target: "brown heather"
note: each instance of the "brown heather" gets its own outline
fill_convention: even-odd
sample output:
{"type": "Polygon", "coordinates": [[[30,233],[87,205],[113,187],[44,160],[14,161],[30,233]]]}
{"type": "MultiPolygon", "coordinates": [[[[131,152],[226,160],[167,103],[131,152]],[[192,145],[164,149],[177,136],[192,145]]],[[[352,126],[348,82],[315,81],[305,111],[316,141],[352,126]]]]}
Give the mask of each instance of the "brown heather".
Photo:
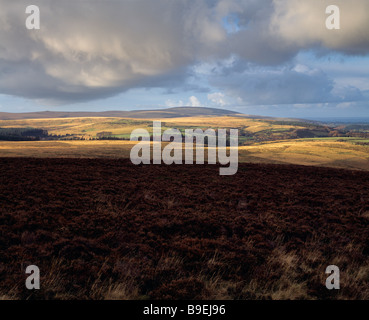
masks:
{"type": "Polygon", "coordinates": [[[288,165],[241,164],[237,175],[230,177],[219,176],[218,166],[133,166],[126,160],[54,159],[21,159],[7,158],[0,161],[0,299],[302,299],[369,299],[369,172],[288,165]],[[25,267],[31,264],[39,266],[41,273],[41,291],[28,291],[25,287],[25,267]],[[333,263],[341,268],[341,290],[328,291],[325,287],[325,268],[333,263]]]}

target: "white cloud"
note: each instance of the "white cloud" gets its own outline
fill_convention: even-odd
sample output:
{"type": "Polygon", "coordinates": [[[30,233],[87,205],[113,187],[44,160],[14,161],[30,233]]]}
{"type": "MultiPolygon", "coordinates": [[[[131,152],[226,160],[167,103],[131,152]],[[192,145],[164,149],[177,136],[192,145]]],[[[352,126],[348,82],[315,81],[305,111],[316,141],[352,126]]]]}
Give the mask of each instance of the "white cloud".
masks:
{"type": "Polygon", "coordinates": [[[225,96],[224,94],[220,92],[215,92],[217,93],[208,94],[208,100],[214,103],[215,105],[224,107],[225,106],[229,104],[226,101],[225,96]]]}
{"type": "Polygon", "coordinates": [[[327,6],[331,5],[332,1],[324,0],[311,0],[307,1],[291,0],[274,0],[275,9],[271,18],[270,28],[271,33],[282,38],[285,44],[297,46],[299,48],[307,48],[317,46],[353,54],[365,54],[369,53],[369,21],[368,17],[369,7],[369,1],[365,0],[334,0],[334,4],[339,7],[341,15],[341,29],[332,31],[327,29],[325,25],[325,21],[328,16],[325,12],[327,6]]]}
{"type": "Polygon", "coordinates": [[[185,106],[196,107],[201,107],[202,105],[198,98],[194,96],[190,96],[192,97],[189,97],[187,102],[185,102],[182,100],[175,101],[170,99],[167,100],[165,104],[168,107],[181,107],[185,106]]]}
{"type": "Polygon", "coordinates": [[[200,101],[199,101],[197,97],[193,96],[192,95],[189,99],[189,103],[188,105],[192,107],[201,107],[202,105],[200,101]]]}

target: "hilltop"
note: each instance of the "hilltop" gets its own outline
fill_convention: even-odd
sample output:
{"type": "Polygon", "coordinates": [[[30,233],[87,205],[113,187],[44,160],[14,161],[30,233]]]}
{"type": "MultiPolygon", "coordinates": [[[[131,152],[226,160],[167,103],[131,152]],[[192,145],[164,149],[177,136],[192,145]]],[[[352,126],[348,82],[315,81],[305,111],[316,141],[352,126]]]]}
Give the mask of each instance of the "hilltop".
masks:
{"type": "Polygon", "coordinates": [[[0,120],[10,120],[33,119],[43,119],[66,118],[79,118],[84,117],[88,118],[95,117],[106,117],[129,118],[147,119],[156,118],[175,118],[182,117],[205,116],[247,116],[233,111],[213,108],[193,107],[176,107],[172,108],[153,110],[144,110],[122,111],[87,112],[73,112],[49,111],[25,113],[10,113],[0,112],[0,120]]]}

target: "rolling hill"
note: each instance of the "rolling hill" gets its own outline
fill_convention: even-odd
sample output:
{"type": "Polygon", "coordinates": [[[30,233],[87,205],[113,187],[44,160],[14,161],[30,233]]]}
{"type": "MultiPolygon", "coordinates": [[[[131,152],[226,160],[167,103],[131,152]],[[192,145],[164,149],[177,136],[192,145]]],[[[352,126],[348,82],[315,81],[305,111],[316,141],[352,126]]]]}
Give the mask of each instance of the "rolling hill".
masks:
{"type": "Polygon", "coordinates": [[[180,107],[160,110],[89,112],[41,112],[17,114],[11,113],[0,113],[0,131],[3,135],[0,139],[0,157],[32,157],[45,158],[49,157],[72,158],[128,158],[132,144],[129,140],[133,130],[140,128],[152,133],[152,120],[162,120],[162,131],[174,127],[182,132],[187,129],[200,128],[204,130],[214,128],[239,129],[239,162],[268,163],[285,163],[365,170],[369,170],[369,129],[361,125],[346,125],[332,126],[322,123],[297,119],[275,118],[245,115],[231,111],[219,109],[188,107],[180,107]],[[32,134],[40,131],[42,135],[32,134]]]}
{"type": "Polygon", "coordinates": [[[132,118],[144,119],[159,118],[175,118],[182,117],[205,116],[234,116],[238,115],[243,116],[247,116],[233,111],[213,108],[191,107],[177,107],[173,108],[154,110],[119,111],[91,112],[66,112],[54,111],[56,112],[49,111],[25,113],[10,113],[0,112],[0,120],[10,120],[33,119],[47,119],[60,118],[103,117],[132,118]]]}

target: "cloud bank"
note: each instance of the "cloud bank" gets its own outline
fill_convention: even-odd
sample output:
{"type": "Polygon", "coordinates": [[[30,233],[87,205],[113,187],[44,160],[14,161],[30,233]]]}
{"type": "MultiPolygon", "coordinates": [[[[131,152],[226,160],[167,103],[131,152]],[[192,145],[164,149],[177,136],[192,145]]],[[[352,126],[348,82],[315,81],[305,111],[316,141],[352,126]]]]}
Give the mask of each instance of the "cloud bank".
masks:
{"type": "MultiPolygon", "coordinates": [[[[39,6],[41,11],[41,30],[29,30],[25,29],[25,7],[30,4],[25,1],[0,0],[0,93],[52,103],[69,103],[99,99],[113,96],[133,88],[146,88],[185,89],[189,78],[202,77],[201,86],[210,85],[214,93],[209,93],[209,100],[222,106],[228,105],[224,93],[245,104],[269,104],[361,101],[365,99],[361,90],[355,87],[343,86],[338,92],[334,81],[321,70],[294,63],[294,59],[301,51],[312,50],[322,55],[338,53],[346,55],[367,55],[369,51],[369,20],[367,16],[369,5],[368,0],[333,0],[341,9],[341,30],[330,31],[325,28],[325,8],[332,2],[323,0],[298,1],[294,0],[198,0],[194,1],[186,0],[59,1],[39,0],[32,3],[39,6]],[[194,72],[205,65],[217,66],[203,74],[194,72]]],[[[200,105],[199,101],[192,96],[191,101],[192,105],[200,105]]]]}

